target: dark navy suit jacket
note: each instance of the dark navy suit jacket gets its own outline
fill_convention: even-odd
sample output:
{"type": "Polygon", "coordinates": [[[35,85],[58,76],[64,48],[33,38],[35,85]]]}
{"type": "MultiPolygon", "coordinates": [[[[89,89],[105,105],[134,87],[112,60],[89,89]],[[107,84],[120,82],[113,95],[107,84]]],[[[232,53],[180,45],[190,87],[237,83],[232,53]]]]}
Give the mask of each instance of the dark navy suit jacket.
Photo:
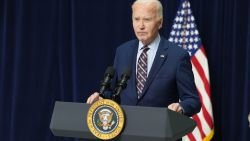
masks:
{"type": "Polygon", "coordinates": [[[131,77],[127,83],[127,87],[121,94],[121,105],[136,105],[141,106],[162,107],[166,107],[172,103],[179,102],[184,110],[184,115],[191,116],[200,111],[201,106],[199,97],[196,90],[189,54],[183,49],[161,37],[161,40],[152,66],[147,79],[141,98],[137,99],[136,80],[136,59],[139,41],[137,40],[128,41],[117,48],[114,64],[116,71],[116,75],[113,81],[119,80],[122,74],[126,68],[130,68],[132,71],[131,77]]]}

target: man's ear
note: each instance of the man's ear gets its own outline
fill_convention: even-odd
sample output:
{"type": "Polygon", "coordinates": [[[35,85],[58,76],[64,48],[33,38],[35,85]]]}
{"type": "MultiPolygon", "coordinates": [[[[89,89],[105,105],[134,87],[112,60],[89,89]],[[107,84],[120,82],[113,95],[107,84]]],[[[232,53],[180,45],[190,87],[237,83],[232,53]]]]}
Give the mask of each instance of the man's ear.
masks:
{"type": "Polygon", "coordinates": [[[161,29],[162,27],[163,22],[163,18],[160,18],[159,20],[159,24],[158,29],[161,29]]]}

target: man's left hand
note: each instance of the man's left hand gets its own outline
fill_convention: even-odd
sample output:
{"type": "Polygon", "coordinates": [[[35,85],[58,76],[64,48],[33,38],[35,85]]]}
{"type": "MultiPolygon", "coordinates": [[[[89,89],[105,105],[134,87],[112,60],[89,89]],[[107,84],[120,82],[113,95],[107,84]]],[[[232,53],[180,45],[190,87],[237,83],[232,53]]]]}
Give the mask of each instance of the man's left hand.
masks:
{"type": "Polygon", "coordinates": [[[179,113],[183,114],[183,110],[180,104],[178,103],[173,103],[169,105],[168,108],[169,109],[179,113]]]}

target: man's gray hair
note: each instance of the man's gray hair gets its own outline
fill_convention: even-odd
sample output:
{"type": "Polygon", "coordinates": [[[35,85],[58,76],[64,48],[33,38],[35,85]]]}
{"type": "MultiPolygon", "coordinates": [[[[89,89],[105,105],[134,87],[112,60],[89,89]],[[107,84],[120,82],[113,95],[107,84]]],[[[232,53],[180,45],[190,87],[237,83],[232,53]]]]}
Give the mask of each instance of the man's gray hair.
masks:
{"type": "Polygon", "coordinates": [[[159,18],[163,18],[163,8],[161,2],[158,0],[136,0],[132,5],[132,9],[134,5],[137,4],[148,4],[155,3],[156,5],[157,11],[157,15],[159,18]]]}

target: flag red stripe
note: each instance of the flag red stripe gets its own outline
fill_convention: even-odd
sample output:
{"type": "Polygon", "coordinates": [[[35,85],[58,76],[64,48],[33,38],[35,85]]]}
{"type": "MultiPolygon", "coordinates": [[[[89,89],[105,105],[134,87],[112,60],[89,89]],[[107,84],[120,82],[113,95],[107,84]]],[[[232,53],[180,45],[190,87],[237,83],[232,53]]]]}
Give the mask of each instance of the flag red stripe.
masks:
{"type": "Polygon", "coordinates": [[[203,132],[201,122],[198,116],[199,115],[194,115],[192,118],[196,121],[198,129],[200,132],[202,139],[205,137],[205,133],[203,132]]]}
{"type": "MultiPolygon", "coordinates": [[[[205,107],[203,102],[202,103],[202,108],[201,106],[203,113],[202,112],[203,116],[205,119],[211,130],[213,127],[213,122],[211,117],[209,113],[208,113],[206,108],[205,107]]],[[[197,87],[197,91],[199,95],[201,101],[203,101],[203,100],[200,92],[198,88],[197,87]]]]}
{"type": "Polygon", "coordinates": [[[195,67],[198,73],[204,84],[205,89],[209,98],[210,98],[210,86],[208,80],[207,81],[206,76],[202,67],[197,59],[195,55],[191,58],[191,60],[195,67]]]}
{"type": "Polygon", "coordinates": [[[187,135],[190,140],[191,141],[196,141],[196,140],[193,134],[191,133],[187,135]]]}

